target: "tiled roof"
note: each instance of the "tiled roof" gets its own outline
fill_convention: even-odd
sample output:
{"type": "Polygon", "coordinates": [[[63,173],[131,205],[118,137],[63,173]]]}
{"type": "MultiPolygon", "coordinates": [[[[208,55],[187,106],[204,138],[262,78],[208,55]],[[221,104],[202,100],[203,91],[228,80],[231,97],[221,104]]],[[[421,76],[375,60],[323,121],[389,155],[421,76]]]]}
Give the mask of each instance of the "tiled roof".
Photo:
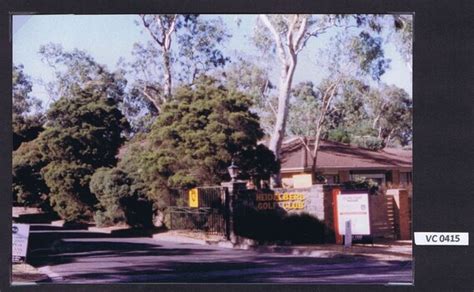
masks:
{"type": "MultiPolygon", "coordinates": [[[[340,143],[325,141],[321,141],[317,157],[317,169],[380,169],[403,168],[412,168],[412,151],[392,148],[388,148],[378,151],[373,151],[340,143]]],[[[301,138],[292,138],[285,141],[282,146],[281,163],[282,172],[286,169],[310,169],[312,165],[311,155],[306,149],[301,138]]],[[[309,146],[311,152],[314,147],[314,143],[310,141],[309,146]]]]}

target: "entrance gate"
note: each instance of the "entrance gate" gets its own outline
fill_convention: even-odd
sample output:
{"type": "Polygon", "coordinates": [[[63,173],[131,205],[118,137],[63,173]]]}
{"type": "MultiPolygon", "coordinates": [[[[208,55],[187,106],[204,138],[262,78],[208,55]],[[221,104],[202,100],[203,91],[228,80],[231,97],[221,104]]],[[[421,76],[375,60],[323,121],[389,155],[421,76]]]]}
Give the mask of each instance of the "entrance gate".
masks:
{"type": "Polygon", "coordinates": [[[176,189],[171,191],[169,205],[167,208],[167,212],[169,220],[168,223],[170,229],[179,230],[198,230],[207,232],[213,234],[226,235],[226,219],[225,196],[225,189],[219,186],[215,187],[200,187],[194,190],[176,189]]]}

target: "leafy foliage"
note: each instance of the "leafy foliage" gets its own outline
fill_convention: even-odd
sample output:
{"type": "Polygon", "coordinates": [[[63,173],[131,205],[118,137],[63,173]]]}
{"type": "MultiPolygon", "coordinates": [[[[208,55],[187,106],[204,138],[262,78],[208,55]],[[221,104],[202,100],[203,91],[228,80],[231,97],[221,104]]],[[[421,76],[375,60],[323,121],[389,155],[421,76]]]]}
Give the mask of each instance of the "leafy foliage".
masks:
{"type": "Polygon", "coordinates": [[[363,178],[359,178],[359,179],[352,181],[348,181],[343,183],[343,188],[346,190],[368,190],[368,191],[370,195],[374,195],[378,194],[380,186],[379,186],[377,182],[371,179],[363,178]]]}
{"type": "Polygon", "coordinates": [[[78,164],[74,162],[60,161],[53,161],[46,166],[41,171],[46,183],[50,190],[49,200],[51,205],[58,215],[67,222],[87,222],[91,217],[93,213],[93,207],[97,202],[95,197],[89,190],[89,182],[94,170],[90,165],[84,164],[78,164]]]}
{"type": "Polygon", "coordinates": [[[316,134],[317,126],[317,120],[319,115],[321,103],[321,94],[319,89],[315,87],[312,82],[303,82],[296,85],[292,91],[292,100],[289,111],[289,115],[287,131],[288,135],[293,136],[313,136],[316,134]]]}
{"type": "Polygon", "coordinates": [[[45,202],[47,205],[47,196],[49,193],[49,189],[44,180],[41,174],[41,169],[49,163],[49,159],[39,151],[38,141],[30,141],[22,144],[17,150],[13,152],[12,163],[12,175],[13,181],[12,186],[13,198],[14,202],[30,206],[44,206],[45,202]]]}
{"type": "MultiPolygon", "coordinates": [[[[212,80],[203,78],[201,82],[194,87],[184,87],[178,91],[173,102],[168,105],[165,112],[159,117],[152,132],[153,143],[158,146],[156,154],[158,158],[158,165],[163,167],[158,171],[165,176],[169,175],[168,181],[171,186],[181,187],[188,186],[198,183],[205,184],[214,184],[228,178],[227,168],[233,158],[242,160],[246,151],[255,151],[257,142],[263,135],[259,125],[258,116],[250,112],[251,100],[246,96],[238,92],[228,90],[221,86],[216,86],[212,80]]],[[[242,169],[244,173],[249,169],[242,169]]]]}
{"type": "Polygon", "coordinates": [[[114,225],[118,223],[126,223],[131,226],[137,227],[150,226],[152,223],[152,205],[146,198],[142,190],[127,173],[120,169],[116,168],[99,168],[91,178],[90,187],[91,192],[94,193],[98,200],[98,209],[94,216],[96,223],[100,226],[114,225]]]}
{"type": "Polygon", "coordinates": [[[94,94],[86,91],[82,91],[72,98],[62,98],[55,102],[47,113],[48,125],[47,129],[42,133],[41,138],[47,141],[42,149],[51,160],[63,160],[71,162],[79,161],[93,167],[110,166],[116,164],[116,158],[117,150],[123,142],[124,138],[122,132],[128,125],[124,117],[118,109],[115,101],[102,95],[94,94]]]}
{"type": "Polygon", "coordinates": [[[357,37],[352,38],[350,45],[350,58],[357,61],[358,66],[363,73],[369,74],[375,80],[380,80],[380,76],[384,74],[387,68],[390,61],[384,58],[384,53],[382,47],[382,39],[379,37],[375,37],[364,31],[357,37]]]}
{"type": "Polygon", "coordinates": [[[85,51],[77,49],[70,50],[66,50],[59,44],[49,43],[40,47],[39,53],[42,61],[50,66],[55,77],[54,80],[43,85],[49,95],[50,100],[57,101],[61,98],[69,99],[76,97],[78,92],[87,92],[98,96],[102,95],[114,101],[130,123],[134,125],[141,122],[137,116],[139,115],[137,107],[132,96],[134,92],[126,92],[127,81],[124,70],[120,69],[112,72],[104,65],[99,63],[89,54],[85,51]]]}
{"type": "Polygon", "coordinates": [[[229,89],[243,92],[247,95],[252,98],[253,102],[252,111],[258,114],[260,121],[260,125],[266,134],[268,135],[272,132],[276,116],[275,110],[277,107],[277,99],[275,93],[275,85],[270,81],[271,67],[268,63],[264,63],[261,58],[257,58],[254,56],[243,54],[233,59],[230,64],[226,66],[222,72],[216,72],[215,76],[219,80],[229,89]]]}
{"type": "Polygon", "coordinates": [[[125,119],[118,109],[115,101],[111,98],[101,95],[80,90],[74,97],[67,98],[63,97],[53,104],[47,115],[48,120],[46,129],[37,139],[41,154],[52,161],[40,171],[50,191],[50,202],[54,210],[66,221],[82,221],[90,219],[97,201],[95,197],[89,190],[89,181],[96,168],[115,165],[116,161],[115,156],[124,139],[121,134],[127,126],[125,119]]]}
{"type": "Polygon", "coordinates": [[[388,86],[386,85],[381,87],[381,89],[371,91],[371,93],[368,97],[373,118],[372,123],[373,128],[377,133],[377,137],[383,141],[383,145],[400,145],[405,146],[412,142],[412,112],[413,104],[412,100],[406,91],[395,86],[388,86]]]}
{"type": "Polygon", "coordinates": [[[170,188],[187,188],[199,185],[214,185],[230,179],[227,170],[233,158],[239,166],[243,177],[248,177],[256,180],[266,178],[278,170],[278,165],[272,153],[263,145],[257,145],[258,140],[262,138],[263,133],[259,126],[258,116],[248,111],[252,104],[250,98],[236,91],[229,90],[208,78],[202,77],[192,86],[186,86],[177,90],[171,102],[165,105],[164,109],[153,126],[151,133],[145,143],[136,141],[118,165],[132,175],[138,177],[148,188],[148,196],[160,207],[166,206],[165,198],[170,188]]]}
{"type": "Polygon", "coordinates": [[[13,141],[13,150],[17,150],[22,143],[34,140],[40,133],[44,130],[43,125],[42,117],[39,115],[31,116],[13,115],[12,121],[13,141]]]}
{"type": "Polygon", "coordinates": [[[42,130],[42,116],[39,111],[41,108],[41,101],[38,99],[30,95],[31,93],[33,84],[29,76],[24,73],[22,65],[14,65],[12,73],[12,118],[13,140],[13,149],[16,150],[23,142],[27,142],[35,139],[42,130]]]}
{"type": "Polygon", "coordinates": [[[394,29],[391,36],[394,41],[396,47],[402,57],[408,65],[411,71],[412,56],[413,34],[413,15],[393,15],[393,25],[394,29]]]}
{"type": "MultiPolygon", "coordinates": [[[[342,81],[325,118],[322,136],[323,139],[350,144],[373,150],[377,150],[389,146],[405,146],[411,144],[412,134],[412,101],[408,94],[402,89],[392,86],[381,84],[376,87],[372,88],[360,80],[356,79],[348,79],[342,81]]],[[[296,85],[292,93],[293,101],[290,110],[288,125],[288,134],[292,136],[312,136],[316,131],[316,122],[319,115],[321,93],[324,83],[317,87],[308,82],[296,85]]]]}

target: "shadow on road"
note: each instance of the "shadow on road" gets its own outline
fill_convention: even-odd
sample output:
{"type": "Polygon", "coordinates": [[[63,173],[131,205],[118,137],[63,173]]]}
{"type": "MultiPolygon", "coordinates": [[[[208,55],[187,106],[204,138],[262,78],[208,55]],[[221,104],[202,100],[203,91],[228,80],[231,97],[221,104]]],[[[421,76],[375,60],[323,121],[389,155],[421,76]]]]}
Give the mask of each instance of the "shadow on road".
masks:
{"type": "Polygon", "coordinates": [[[391,281],[411,281],[411,261],[377,261],[366,255],[345,255],[341,254],[322,258],[245,250],[236,250],[188,244],[190,245],[156,242],[143,238],[120,238],[103,233],[73,230],[49,226],[34,226],[30,235],[31,251],[28,257],[28,262],[35,267],[49,266],[62,276],[61,283],[123,283],[127,282],[144,283],[156,282],[165,283],[385,283],[391,281]]]}
{"type": "MultiPolygon", "coordinates": [[[[87,273],[82,273],[68,276],[63,280],[70,283],[77,283],[85,281],[91,282],[148,283],[152,282],[161,283],[304,283],[384,283],[403,280],[410,281],[411,264],[406,262],[394,261],[384,265],[373,265],[360,258],[356,266],[341,260],[328,258],[324,259],[297,257],[285,258],[272,257],[264,260],[243,257],[239,259],[209,262],[201,261],[187,261],[157,260],[152,263],[131,265],[119,267],[110,267],[87,273]]],[[[178,250],[172,254],[177,256],[184,251],[178,250]]],[[[164,255],[158,251],[155,255],[164,255]]],[[[194,255],[193,251],[187,255],[194,255]]]]}

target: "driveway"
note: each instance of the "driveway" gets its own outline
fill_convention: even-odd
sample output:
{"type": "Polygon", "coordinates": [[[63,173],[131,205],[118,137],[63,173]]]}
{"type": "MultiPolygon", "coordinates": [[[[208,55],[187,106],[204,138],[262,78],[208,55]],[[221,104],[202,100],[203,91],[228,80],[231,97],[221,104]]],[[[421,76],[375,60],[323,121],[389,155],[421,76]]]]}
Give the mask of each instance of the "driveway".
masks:
{"type": "Polygon", "coordinates": [[[59,283],[125,283],[129,282],[148,283],[367,283],[412,282],[412,266],[410,260],[381,260],[361,255],[346,255],[340,254],[328,257],[314,257],[268,252],[259,252],[251,250],[240,250],[211,246],[155,240],[148,238],[126,238],[79,230],[73,230],[42,224],[35,224],[31,226],[29,263],[49,275],[51,281],[59,283]]]}

